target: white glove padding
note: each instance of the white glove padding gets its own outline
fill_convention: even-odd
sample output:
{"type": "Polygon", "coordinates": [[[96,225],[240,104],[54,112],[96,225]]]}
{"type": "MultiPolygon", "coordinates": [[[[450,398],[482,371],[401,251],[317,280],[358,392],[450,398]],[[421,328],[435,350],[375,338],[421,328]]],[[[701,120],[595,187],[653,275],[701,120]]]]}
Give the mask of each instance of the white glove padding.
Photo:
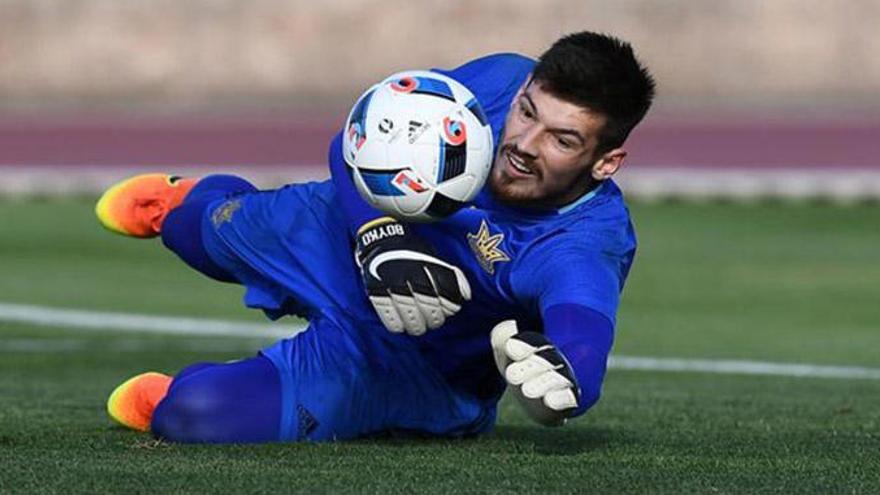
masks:
{"type": "Polygon", "coordinates": [[[380,319],[389,331],[396,333],[405,332],[416,336],[424,334],[427,330],[440,327],[446,319],[459,311],[463,303],[471,299],[471,289],[463,272],[457,267],[435,257],[430,248],[409,232],[407,226],[387,216],[363,226],[358,234],[356,260],[361,270],[367,294],[380,319]]]}
{"type": "Polygon", "coordinates": [[[491,343],[496,364],[500,372],[511,387],[511,391],[532,419],[545,426],[561,426],[578,405],[580,394],[571,366],[565,358],[543,334],[536,332],[519,332],[515,320],[508,320],[497,325],[491,332],[491,343]]]}

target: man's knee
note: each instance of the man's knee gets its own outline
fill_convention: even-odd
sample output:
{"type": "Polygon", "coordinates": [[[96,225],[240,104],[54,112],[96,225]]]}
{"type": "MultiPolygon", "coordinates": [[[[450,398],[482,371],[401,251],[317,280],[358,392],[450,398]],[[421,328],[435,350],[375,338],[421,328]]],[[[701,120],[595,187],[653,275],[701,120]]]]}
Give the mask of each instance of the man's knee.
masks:
{"type": "Polygon", "coordinates": [[[268,359],[260,356],[238,362],[209,366],[175,378],[167,394],[154,411],[151,428],[155,436],[175,442],[192,443],[242,443],[275,441],[279,439],[281,408],[281,389],[277,371],[268,359]]]}
{"type": "Polygon", "coordinates": [[[151,425],[151,430],[156,437],[171,441],[188,443],[199,442],[215,442],[220,441],[222,433],[211,426],[216,422],[212,419],[220,405],[212,396],[210,391],[203,390],[198,387],[187,387],[185,383],[176,388],[160,402],[154,412],[151,425]]]}

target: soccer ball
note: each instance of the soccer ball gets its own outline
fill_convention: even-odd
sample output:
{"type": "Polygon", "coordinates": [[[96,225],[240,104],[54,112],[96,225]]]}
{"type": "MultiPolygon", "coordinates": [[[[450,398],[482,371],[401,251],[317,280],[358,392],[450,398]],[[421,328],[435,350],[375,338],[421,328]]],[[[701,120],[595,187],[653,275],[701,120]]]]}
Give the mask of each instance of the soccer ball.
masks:
{"type": "Polygon", "coordinates": [[[359,193],[369,204],[398,219],[422,222],[436,220],[452,214],[477,195],[484,184],[490,170],[493,151],[493,136],[486,116],[472,93],[460,83],[446,76],[428,71],[407,71],[393,75],[368,89],[357,101],[350,112],[343,134],[343,155],[359,193]]]}

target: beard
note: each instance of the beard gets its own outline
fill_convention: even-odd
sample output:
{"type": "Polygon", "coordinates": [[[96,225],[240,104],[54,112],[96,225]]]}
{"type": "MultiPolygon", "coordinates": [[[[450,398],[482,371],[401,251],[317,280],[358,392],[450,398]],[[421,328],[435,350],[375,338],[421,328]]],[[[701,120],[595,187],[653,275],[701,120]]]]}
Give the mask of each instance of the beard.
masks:
{"type": "Polygon", "coordinates": [[[530,161],[528,166],[533,171],[533,175],[521,176],[513,176],[507,170],[509,166],[507,154],[511,153],[521,159],[525,157],[516,151],[512,145],[503,145],[499,149],[492,166],[489,177],[489,187],[493,197],[501,203],[513,206],[544,209],[558,208],[575,200],[583,194],[593,189],[600,182],[593,177],[588,168],[570,178],[560,178],[547,175],[530,161]]]}
{"type": "Polygon", "coordinates": [[[540,199],[534,196],[534,192],[529,188],[522,184],[518,184],[513,180],[494,170],[496,170],[493,166],[493,170],[490,176],[489,182],[490,190],[495,198],[499,201],[506,204],[525,206],[530,204],[540,199]]]}
{"type": "Polygon", "coordinates": [[[524,205],[541,198],[536,196],[539,179],[537,175],[525,177],[512,177],[507,170],[509,166],[507,154],[511,153],[522,158],[522,154],[517,152],[512,145],[502,145],[495,156],[489,177],[490,190],[496,199],[503,203],[524,205]]]}

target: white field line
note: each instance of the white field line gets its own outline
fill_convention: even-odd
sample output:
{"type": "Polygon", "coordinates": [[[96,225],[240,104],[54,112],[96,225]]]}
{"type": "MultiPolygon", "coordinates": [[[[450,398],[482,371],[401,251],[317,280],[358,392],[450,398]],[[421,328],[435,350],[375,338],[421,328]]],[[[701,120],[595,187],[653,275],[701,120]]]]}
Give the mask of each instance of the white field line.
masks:
{"type": "Polygon", "coordinates": [[[178,337],[171,340],[158,340],[144,336],[128,338],[103,338],[99,340],[83,338],[79,335],[72,338],[0,338],[0,353],[9,353],[20,354],[24,353],[43,354],[90,352],[98,351],[103,352],[124,353],[160,352],[170,350],[204,353],[209,352],[239,352],[243,356],[249,353],[253,354],[256,350],[266,345],[265,339],[234,338],[212,339],[201,337],[192,337],[188,338],[178,337]]]}
{"type": "MultiPolygon", "coordinates": [[[[110,330],[117,332],[155,333],[197,336],[266,337],[280,338],[292,336],[305,328],[303,324],[258,324],[208,319],[142,315],[53,308],[42,306],[0,303],[0,322],[13,322],[41,326],[87,330],[110,330]]],[[[625,370],[688,372],[774,376],[880,380],[880,368],[794,364],[737,360],[710,360],[614,356],[609,361],[609,368],[625,370]]],[[[42,345],[38,342],[30,340],[17,342],[5,339],[0,341],[0,350],[34,351],[42,345]]],[[[76,350],[78,346],[69,342],[55,347],[46,339],[44,350],[48,352],[63,350],[76,350]]],[[[130,347],[129,343],[122,347],[130,347]]]]}
{"type": "Polygon", "coordinates": [[[773,376],[863,379],[880,380],[880,368],[779,363],[741,360],[709,360],[689,359],[612,356],[609,361],[609,368],[616,369],[654,371],[697,372],[727,374],[739,374],[773,376]]]}
{"type": "Polygon", "coordinates": [[[41,306],[0,303],[0,321],[23,323],[42,326],[96,330],[111,330],[115,332],[135,332],[214,336],[257,337],[271,337],[278,338],[289,337],[304,329],[303,324],[264,324],[195,318],[140,315],[141,314],[101,312],[69,309],[61,309],[41,306]]]}

